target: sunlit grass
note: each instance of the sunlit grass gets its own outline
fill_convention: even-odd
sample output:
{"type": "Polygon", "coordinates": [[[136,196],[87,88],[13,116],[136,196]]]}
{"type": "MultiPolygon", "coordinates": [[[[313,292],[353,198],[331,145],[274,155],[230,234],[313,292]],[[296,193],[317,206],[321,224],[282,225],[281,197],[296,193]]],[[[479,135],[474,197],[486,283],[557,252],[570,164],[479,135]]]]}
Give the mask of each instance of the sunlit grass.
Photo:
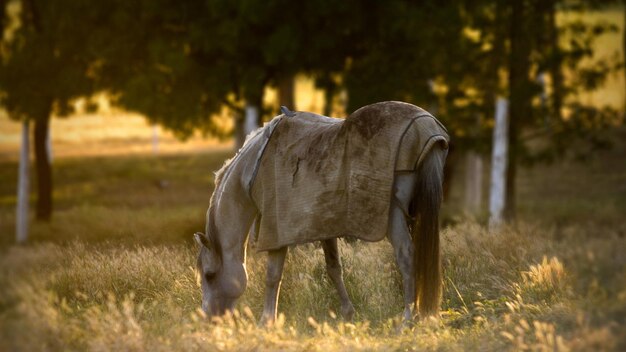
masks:
{"type": "MultiPolygon", "coordinates": [[[[279,304],[282,316],[273,328],[257,327],[263,301],[265,255],[250,248],[248,266],[249,286],[237,307],[239,312],[216,323],[208,322],[200,310],[200,292],[193,269],[196,249],[190,234],[202,229],[215,171],[229,155],[229,151],[156,157],[138,156],[59,159],[55,164],[55,214],[51,224],[32,223],[30,244],[13,246],[15,163],[0,163],[0,351],[64,350],[115,350],[284,350],[288,351],[373,350],[624,350],[626,346],[626,262],[624,183],[623,142],[616,149],[596,155],[595,161],[580,164],[566,163],[522,172],[519,184],[520,222],[491,234],[481,221],[455,216],[451,209],[461,193],[458,186],[444,207],[447,220],[442,232],[445,289],[439,321],[423,321],[403,331],[398,330],[402,302],[401,283],[390,245],[385,241],[373,244],[340,242],[346,285],[357,311],[354,323],[338,319],[339,301],[326,273],[322,249],[315,245],[298,246],[289,251],[279,304]]],[[[624,130],[614,132],[621,141],[624,130]]]]}
{"type": "MultiPolygon", "coordinates": [[[[154,127],[158,138],[158,154],[168,154],[184,152],[204,151],[217,148],[232,149],[234,145],[229,141],[221,141],[215,138],[209,138],[198,133],[183,141],[176,138],[173,133],[162,128],[151,126],[143,116],[123,111],[115,110],[110,112],[88,113],[82,113],[67,117],[52,117],[50,128],[52,154],[56,158],[136,154],[142,154],[149,155],[153,153],[153,141],[154,127]]],[[[0,160],[17,160],[19,152],[21,132],[21,124],[11,120],[0,110],[0,160]]]]}
{"type": "Polygon", "coordinates": [[[293,249],[287,263],[279,309],[284,315],[273,328],[259,328],[256,324],[262,305],[264,256],[252,252],[248,265],[250,278],[249,287],[238,307],[238,313],[215,324],[209,323],[198,309],[200,296],[193,265],[195,249],[190,241],[169,245],[122,245],[111,242],[93,244],[77,241],[66,244],[43,243],[6,249],[0,261],[0,347],[10,350],[146,350],[281,349],[285,350],[406,349],[500,350],[505,349],[562,350],[614,349],[623,346],[625,329],[622,315],[626,310],[626,259],[603,254],[625,252],[626,246],[620,238],[595,238],[584,230],[577,232],[579,244],[554,240],[554,233],[534,226],[525,226],[490,235],[481,226],[468,222],[445,230],[443,234],[446,287],[441,320],[424,321],[402,332],[397,330],[401,301],[399,279],[387,244],[341,244],[341,251],[345,260],[346,282],[358,312],[355,323],[342,322],[337,316],[337,296],[325,275],[322,250],[312,246],[293,249]]]}

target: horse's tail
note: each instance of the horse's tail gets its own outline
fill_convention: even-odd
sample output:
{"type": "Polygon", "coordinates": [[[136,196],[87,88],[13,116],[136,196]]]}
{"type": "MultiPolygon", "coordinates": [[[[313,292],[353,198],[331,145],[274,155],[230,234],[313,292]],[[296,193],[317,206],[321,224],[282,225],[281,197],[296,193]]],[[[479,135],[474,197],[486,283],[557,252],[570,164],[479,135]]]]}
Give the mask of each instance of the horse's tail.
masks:
{"type": "Polygon", "coordinates": [[[439,311],[442,292],[442,278],[440,252],[439,225],[439,212],[443,197],[443,168],[447,152],[437,142],[427,153],[418,170],[418,178],[413,199],[413,212],[415,216],[415,222],[411,228],[414,251],[414,268],[416,295],[415,307],[421,317],[437,315],[439,311]]]}

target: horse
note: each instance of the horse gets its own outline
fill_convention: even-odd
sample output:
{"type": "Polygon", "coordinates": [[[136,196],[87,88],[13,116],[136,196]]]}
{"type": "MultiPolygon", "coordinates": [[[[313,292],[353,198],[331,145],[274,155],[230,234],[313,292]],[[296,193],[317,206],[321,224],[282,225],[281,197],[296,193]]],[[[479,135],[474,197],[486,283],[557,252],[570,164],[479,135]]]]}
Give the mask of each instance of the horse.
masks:
{"type": "MultiPolygon", "coordinates": [[[[443,169],[447,154],[448,138],[445,132],[436,135],[444,138],[427,139],[432,142],[426,151],[424,138],[414,138],[412,143],[406,142],[408,132],[404,131],[397,151],[417,158],[418,150],[420,160],[412,170],[394,170],[392,174],[393,183],[387,203],[388,211],[386,234],[381,234],[391,242],[403,283],[404,307],[402,314],[403,321],[437,315],[439,311],[442,289],[442,280],[439,241],[439,213],[443,195],[443,169]]],[[[206,215],[205,233],[198,232],[193,235],[199,247],[197,267],[202,294],[202,309],[208,317],[219,316],[233,310],[238,298],[244,293],[247,284],[246,257],[247,244],[250,233],[258,232],[261,206],[250,194],[250,185],[254,182],[266,147],[281,119],[299,119],[295,113],[283,108],[283,114],[276,117],[269,123],[249,135],[240,150],[215,175],[215,186],[206,215]]],[[[261,324],[269,324],[276,319],[279,292],[288,245],[277,248],[267,249],[266,288],[261,324]]],[[[339,295],[342,318],[352,321],[355,310],[347,292],[343,279],[341,259],[338,252],[337,239],[332,231],[319,237],[324,254],[327,272],[339,295]]],[[[432,115],[411,104],[395,102],[384,102],[360,108],[375,117],[385,110],[388,114],[404,114],[415,120],[420,119],[444,131],[444,127],[432,115]]],[[[337,124],[339,129],[345,129],[344,125],[352,122],[363,123],[363,117],[351,119],[352,115],[344,120],[318,116],[314,118],[333,119],[324,121],[337,124]]],[[[359,125],[365,132],[378,133],[367,125],[359,125]]],[[[269,192],[273,191],[262,185],[255,185],[269,192]]],[[[292,214],[301,218],[307,214],[292,214]]]]}

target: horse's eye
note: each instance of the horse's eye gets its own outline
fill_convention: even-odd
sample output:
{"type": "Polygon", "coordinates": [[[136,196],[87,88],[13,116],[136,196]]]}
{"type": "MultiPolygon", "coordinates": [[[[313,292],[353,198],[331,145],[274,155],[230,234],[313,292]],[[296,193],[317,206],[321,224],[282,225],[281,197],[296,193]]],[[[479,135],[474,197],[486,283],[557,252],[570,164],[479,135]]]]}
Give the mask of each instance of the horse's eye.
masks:
{"type": "Polygon", "coordinates": [[[216,274],[217,273],[212,272],[208,272],[203,276],[205,276],[205,280],[208,282],[214,279],[214,278],[216,274]]]}

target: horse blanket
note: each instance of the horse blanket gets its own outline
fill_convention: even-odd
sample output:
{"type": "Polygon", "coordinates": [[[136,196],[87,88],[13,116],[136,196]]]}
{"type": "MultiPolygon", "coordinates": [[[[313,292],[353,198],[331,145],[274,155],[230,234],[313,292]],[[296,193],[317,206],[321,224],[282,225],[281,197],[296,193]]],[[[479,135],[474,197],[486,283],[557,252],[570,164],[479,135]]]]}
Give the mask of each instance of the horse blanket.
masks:
{"type": "Polygon", "coordinates": [[[425,110],[410,104],[398,102],[383,102],[363,107],[344,119],[332,118],[306,112],[298,112],[291,116],[280,115],[272,120],[266,128],[264,146],[261,150],[250,186],[249,192],[259,211],[256,247],[259,251],[271,250],[286,246],[344,236],[351,236],[367,241],[378,241],[386,237],[395,171],[417,171],[423,158],[436,143],[441,143],[446,149],[449,138],[444,126],[425,110]]]}

